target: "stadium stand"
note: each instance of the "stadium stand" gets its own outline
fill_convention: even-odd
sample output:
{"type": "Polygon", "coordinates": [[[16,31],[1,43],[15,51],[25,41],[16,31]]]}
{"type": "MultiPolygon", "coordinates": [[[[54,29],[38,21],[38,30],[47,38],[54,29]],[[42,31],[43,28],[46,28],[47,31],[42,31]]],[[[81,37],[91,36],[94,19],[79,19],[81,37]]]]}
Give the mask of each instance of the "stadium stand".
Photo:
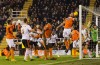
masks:
{"type": "MultiPolygon", "coordinates": [[[[39,24],[42,28],[47,22],[47,21],[51,21],[53,26],[54,32],[55,30],[55,29],[64,19],[64,18],[68,17],[69,13],[74,12],[76,9],[77,11],[78,6],[81,4],[85,6],[89,6],[90,4],[90,0],[33,0],[33,2],[32,6],[30,6],[28,11],[28,15],[30,18],[30,24],[31,26],[39,24]]],[[[0,5],[1,9],[0,10],[1,11],[4,12],[3,14],[0,12],[0,17],[1,17],[0,20],[4,17],[6,22],[6,20],[7,20],[10,15],[11,12],[9,11],[14,10],[19,11],[24,8],[23,7],[23,6],[26,0],[0,0],[0,3],[3,5],[0,5]],[[16,4],[18,6],[13,6],[16,4]],[[2,14],[2,16],[1,15],[2,14]]],[[[59,38],[60,38],[64,37],[62,35],[63,28],[60,28],[60,29],[59,33],[57,33],[59,38]]],[[[3,26],[5,22],[4,21],[0,22],[1,26],[0,25],[0,31],[2,31],[1,27],[4,27],[3,26]],[[3,22],[3,24],[1,24],[2,23],[3,22]]],[[[84,21],[86,18],[86,13],[83,17],[84,21]]],[[[0,35],[1,35],[4,33],[0,32],[0,35]]],[[[78,22],[77,24],[74,24],[78,26],[78,22]]],[[[0,36],[1,38],[2,40],[3,36],[2,37],[0,36]]],[[[99,5],[98,3],[97,5],[99,5]]]]}
{"type": "MultiPolygon", "coordinates": [[[[54,30],[55,28],[55,27],[59,25],[61,22],[62,24],[63,19],[66,17],[68,17],[69,13],[73,12],[78,9],[76,8],[80,5],[78,4],[81,4],[85,6],[89,6],[90,0],[58,0],[60,1],[56,0],[41,0],[43,1],[39,0],[33,0],[33,3],[31,7],[29,8],[28,15],[30,18],[32,23],[31,24],[31,25],[35,23],[36,24],[38,24],[42,26],[40,27],[44,26],[47,21],[51,21],[53,25],[54,30]]],[[[62,28],[61,28],[58,34],[58,37],[62,38],[62,32],[60,32],[64,29],[62,28]]],[[[84,18],[86,16],[85,14],[84,18]]]]}
{"type": "Polygon", "coordinates": [[[1,41],[5,33],[5,28],[4,24],[5,24],[7,19],[8,19],[11,14],[12,9],[13,10],[19,11],[24,8],[23,7],[23,6],[26,0],[0,0],[0,41],[1,41]]]}

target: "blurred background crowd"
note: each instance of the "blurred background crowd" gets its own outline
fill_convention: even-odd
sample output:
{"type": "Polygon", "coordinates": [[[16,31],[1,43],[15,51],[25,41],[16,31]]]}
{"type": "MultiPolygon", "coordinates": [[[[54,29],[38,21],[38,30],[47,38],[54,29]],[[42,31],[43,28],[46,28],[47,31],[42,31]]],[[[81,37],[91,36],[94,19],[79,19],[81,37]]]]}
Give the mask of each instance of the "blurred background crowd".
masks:
{"type": "MultiPolygon", "coordinates": [[[[78,7],[80,4],[88,7],[90,4],[90,0],[33,0],[32,7],[31,5],[28,11],[28,15],[30,18],[30,25],[33,26],[38,24],[42,27],[49,21],[51,21],[53,26],[53,30],[55,30],[56,26],[58,26],[64,19],[64,18],[68,17],[69,13],[73,12],[78,10],[78,7]]],[[[6,22],[6,21],[10,16],[12,10],[18,11],[22,10],[24,4],[26,0],[0,0],[0,39],[1,41],[5,33],[5,29],[4,25],[6,22]]],[[[60,29],[59,33],[57,33],[58,35],[58,37],[62,38],[62,33],[63,27],[61,28],[60,29]]],[[[96,0],[95,5],[95,7],[100,7],[100,0],[96,0]]],[[[86,17],[86,13],[84,16],[83,14],[83,19],[87,18],[86,17]]],[[[78,23],[76,23],[75,24],[78,28],[78,23]]]]}

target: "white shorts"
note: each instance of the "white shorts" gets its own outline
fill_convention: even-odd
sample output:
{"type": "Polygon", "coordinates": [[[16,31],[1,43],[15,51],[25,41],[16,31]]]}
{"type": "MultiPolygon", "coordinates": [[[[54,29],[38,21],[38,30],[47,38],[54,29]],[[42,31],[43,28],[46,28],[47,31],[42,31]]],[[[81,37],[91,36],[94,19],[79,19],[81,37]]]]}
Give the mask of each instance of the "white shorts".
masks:
{"type": "Polygon", "coordinates": [[[6,39],[6,41],[9,47],[12,48],[10,47],[15,47],[14,40],[15,39],[6,39]]]}
{"type": "Polygon", "coordinates": [[[77,40],[73,41],[73,48],[79,48],[79,41],[75,41],[77,40]]]}
{"type": "Polygon", "coordinates": [[[46,38],[46,44],[47,46],[49,42],[50,44],[50,41],[51,43],[50,38],[46,38]]]}
{"type": "Polygon", "coordinates": [[[64,29],[63,34],[64,39],[66,36],[66,38],[70,38],[71,30],[72,29],[64,29]]]}
{"type": "Polygon", "coordinates": [[[49,44],[50,43],[56,43],[56,39],[54,38],[50,38],[49,44]]]}

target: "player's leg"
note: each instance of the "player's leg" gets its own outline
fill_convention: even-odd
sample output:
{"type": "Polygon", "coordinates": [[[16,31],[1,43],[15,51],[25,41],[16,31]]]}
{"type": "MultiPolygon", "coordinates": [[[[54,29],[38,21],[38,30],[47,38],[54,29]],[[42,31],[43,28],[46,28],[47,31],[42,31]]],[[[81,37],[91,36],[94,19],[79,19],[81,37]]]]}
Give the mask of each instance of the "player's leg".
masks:
{"type": "Polygon", "coordinates": [[[50,39],[51,38],[46,38],[46,41],[45,46],[46,46],[44,54],[45,54],[45,60],[48,60],[49,52],[49,44],[48,46],[50,39]]]}
{"type": "Polygon", "coordinates": [[[64,38],[64,42],[66,47],[66,52],[68,52],[70,45],[70,40],[68,38],[64,38]]]}
{"type": "Polygon", "coordinates": [[[75,41],[77,40],[73,41],[73,52],[72,57],[76,57],[77,55],[76,44],[77,46],[77,41],[75,41]]]}
{"type": "Polygon", "coordinates": [[[34,44],[32,40],[31,42],[30,40],[29,45],[31,49],[33,48],[33,44],[34,44]]]}
{"type": "Polygon", "coordinates": [[[71,29],[64,29],[63,33],[64,41],[66,47],[66,51],[64,52],[68,52],[68,51],[70,47],[70,37],[71,29]]]}
{"type": "Polygon", "coordinates": [[[9,60],[10,54],[11,56],[10,49],[9,47],[8,52],[6,56],[6,60],[9,60]]]}
{"type": "Polygon", "coordinates": [[[11,53],[11,61],[16,61],[14,57],[14,53],[15,47],[11,47],[10,51],[11,53]]]}
{"type": "Polygon", "coordinates": [[[56,58],[54,58],[52,54],[53,48],[55,44],[56,43],[49,43],[48,46],[49,48],[50,60],[56,60],[56,58]]]}
{"type": "Polygon", "coordinates": [[[51,59],[53,57],[52,54],[53,47],[52,49],[52,43],[48,43],[48,45],[50,57],[51,59]]]}
{"type": "Polygon", "coordinates": [[[88,55],[91,59],[92,55],[91,54],[92,52],[91,48],[92,50],[91,44],[91,40],[89,40],[88,42],[87,40],[88,46],[88,55]]]}
{"type": "Polygon", "coordinates": [[[40,41],[40,43],[43,45],[44,49],[44,54],[45,60],[49,59],[47,57],[47,47],[44,42],[42,38],[40,41]]]}
{"type": "Polygon", "coordinates": [[[96,57],[96,47],[97,41],[93,41],[93,48],[92,57],[96,57]]]}
{"type": "Polygon", "coordinates": [[[10,52],[9,54],[10,50],[9,46],[7,46],[6,49],[7,52],[5,53],[6,59],[7,60],[9,60],[10,52]]]}
{"type": "Polygon", "coordinates": [[[43,46],[45,49],[46,47],[43,40],[42,39],[39,41],[43,46]]]}
{"type": "Polygon", "coordinates": [[[10,49],[11,57],[11,61],[16,61],[14,57],[14,53],[15,47],[14,40],[12,39],[10,39],[10,43],[11,45],[10,49]]]}
{"type": "Polygon", "coordinates": [[[6,60],[10,60],[9,59],[11,53],[10,52],[11,43],[10,45],[10,40],[8,39],[6,39],[6,41],[8,45],[7,50],[8,48],[8,53],[6,57],[6,60]]]}
{"type": "Polygon", "coordinates": [[[27,42],[28,44],[28,41],[23,39],[22,42],[24,46],[26,49],[25,50],[24,61],[28,61],[29,50],[28,46],[27,42]]]}
{"type": "Polygon", "coordinates": [[[15,45],[13,39],[6,39],[7,42],[10,49],[10,51],[8,53],[6,58],[9,59],[10,55],[11,57],[11,61],[15,61],[14,56],[15,45]]]}
{"type": "Polygon", "coordinates": [[[34,42],[34,46],[35,46],[34,50],[36,58],[37,57],[39,57],[38,51],[38,47],[37,43],[39,42],[34,42]]]}
{"type": "Polygon", "coordinates": [[[45,60],[48,60],[48,46],[46,44],[46,48],[44,50],[44,54],[45,60]]]}
{"type": "Polygon", "coordinates": [[[29,41],[28,44],[29,42],[29,53],[30,61],[34,60],[32,59],[32,55],[33,43],[34,45],[33,41],[29,41]]]}

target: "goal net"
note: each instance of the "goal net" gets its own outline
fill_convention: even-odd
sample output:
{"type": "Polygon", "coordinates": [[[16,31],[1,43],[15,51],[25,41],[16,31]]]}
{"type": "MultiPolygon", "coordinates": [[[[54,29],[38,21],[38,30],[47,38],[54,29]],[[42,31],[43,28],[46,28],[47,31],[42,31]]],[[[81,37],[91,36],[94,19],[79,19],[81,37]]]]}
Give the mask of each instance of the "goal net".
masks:
{"type": "Polygon", "coordinates": [[[100,43],[99,45],[100,41],[99,43],[100,39],[99,41],[100,37],[99,33],[100,31],[100,8],[88,7],[84,7],[86,6],[79,5],[79,28],[80,36],[79,41],[80,39],[79,50],[79,59],[95,59],[100,57],[100,43]]]}

